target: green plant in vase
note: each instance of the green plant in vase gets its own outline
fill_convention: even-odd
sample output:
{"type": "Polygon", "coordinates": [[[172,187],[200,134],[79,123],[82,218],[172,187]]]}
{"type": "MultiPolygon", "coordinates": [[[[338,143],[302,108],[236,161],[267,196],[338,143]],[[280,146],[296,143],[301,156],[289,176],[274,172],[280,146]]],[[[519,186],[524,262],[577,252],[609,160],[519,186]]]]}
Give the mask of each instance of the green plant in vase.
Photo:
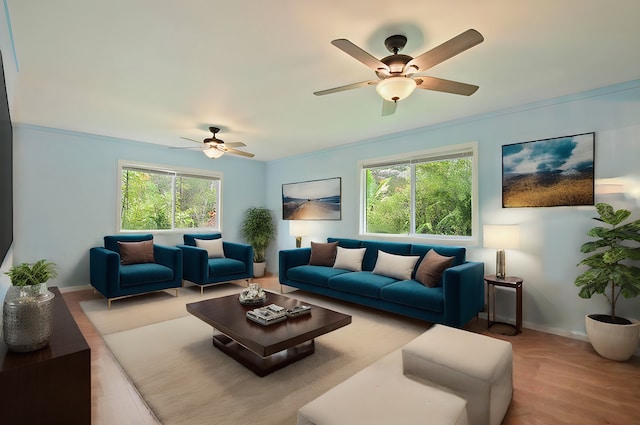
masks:
{"type": "Polygon", "coordinates": [[[32,264],[28,263],[22,263],[12,267],[6,273],[14,286],[22,286],[35,285],[45,283],[49,280],[57,277],[57,271],[56,264],[43,259],[41,259],[32,264]]]}
{"type": "Polygon", "coordinates": [[[597,239],[584,243],[581,247],[581,253],[591,254],[577,265],[589,267],[575,279],[574,284],[580,288],[579,294],[580,298],[590,298],[597,293],[606,297],[610,307],[609,314],[588,314],[586,320],[587,333],[592,344],[598,353],[608,358],[616,360],[626,360],[632,355],[638,345],[639,335],[638,329],[640,325],[638,321],[619,317],[616,313],[616,305],[620,297],[633,298],[640,295],[640,268],[636,263],[640,258],[640,220],[624,223],[632,213],[627,209],[614,210],[610,204],[600,203],[595,205],[600,218],[595,218],[608,226],[597,226],[588,231],[588,235],[597,239]],[[629,327],[629,337],[627,341],[613,340],[614,336],[622,334],[623,326],[629,327]],[[625,353],[618,353],[623,347],[627,347],[625,353]],[[614,330],[606,325],[617,327],[614,330]]]}
{"type": "Polygon", "coordinates": [[[3,307],[3,320],[2,325],[4,341],[10,350],[18,352],[27,352],[37,350],[46,346],[53,331],[53,304],[54,294],[47,289],[46,282],[58,275],[55,263],[41,259],[32,264],[28,263],[22,263],[11,267],[7,273],[12,283],[5,296],[3,307]]]}

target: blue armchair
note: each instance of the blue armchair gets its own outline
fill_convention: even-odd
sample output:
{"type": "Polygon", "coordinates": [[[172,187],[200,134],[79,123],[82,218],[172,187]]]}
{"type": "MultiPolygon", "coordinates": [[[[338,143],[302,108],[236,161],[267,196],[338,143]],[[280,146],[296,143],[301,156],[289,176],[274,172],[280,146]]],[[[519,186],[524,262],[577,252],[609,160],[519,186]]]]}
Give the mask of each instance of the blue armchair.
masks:
{"type": "MultiPolygon", "coordinates": [[[[107,299],[110,310],[112,300],[151,292],[182,287],[183,269],[182,252],[179,248],[153,244],[153,234],[127,234],[127,235],[104,236],[104,247],[94,247],[90,249],[90,284],[107,299]]],[[[179,291],[175,289],[177,297],[179,291]]]]}
{"type": "Polygon", "coordinates": [[[209,253],[206,249],[197,247],[196,239],[205,240],[221,239],[222,235],[218,233],[210,234],[187,234],[183,235],[184,245],[177,245],[183,251],[183,261],[184,279],[200,286],[202,294],[204,287],[231,281],[243,279],[249,281],[253,276],[253,247],[250,245],[223,241],[222,244],[224,257],[209,258],[209,253]]]}

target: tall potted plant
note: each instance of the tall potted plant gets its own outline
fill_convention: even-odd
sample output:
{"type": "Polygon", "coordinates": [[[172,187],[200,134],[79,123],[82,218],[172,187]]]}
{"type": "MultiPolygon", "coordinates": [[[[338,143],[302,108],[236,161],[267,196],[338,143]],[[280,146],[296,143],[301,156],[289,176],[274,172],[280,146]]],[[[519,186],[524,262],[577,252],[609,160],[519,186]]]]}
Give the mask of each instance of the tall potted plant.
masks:
{"type": "Polygon", "coordinates": [[[603,357],[621,361],[628,360],[636,350],[640,337],[640,324],[638,320],[619,317],[616,313],[616,304],[621,295],[625,298],[632,298],[640,295],[640,267],[635,262],[640,259],[640,248],[637,244],[640,240],[640,219],[623,224],[630,216],[630,211],[623,209],[617,210],[605,203],[599,203],[595,206],[600,217],[595,219],[608,225],[594,227],[588,232],[589,236],[598,239],[582,244],[581,253],[591,254],[577,265],[587,265],[589,269],[579,275],[573,283],[580,288],[579,297],[590,298],[595,294],[603,294],[610,304],[610,314],[588,314],[585,319],[587,334],[595,350],[603,357]]]}
{"type": "Polygon", "coordinates": [[[272,215],[269,209],[261,207],[253,207],[246,210],[244,219],[241,230],[243,236],[248,243],[253,246],[254,252],[254,277],[263,277],[266,266],[266,250],[274,238],[275,234],[275,227],[272,215]]]}
{"type": "Polygon", "coordinates": [[[32,264],[28,263],[22,263],[14,266],[6,273],[10,278],[12,285],[6,293],[3,306],[3,339],[10,350],[18,352],[27,352],[36,350],[46,346],[53,331],[53,302],[54,294],[47,289],[47,281],[57,276],[56,264],[42,259],[32,264]]]}

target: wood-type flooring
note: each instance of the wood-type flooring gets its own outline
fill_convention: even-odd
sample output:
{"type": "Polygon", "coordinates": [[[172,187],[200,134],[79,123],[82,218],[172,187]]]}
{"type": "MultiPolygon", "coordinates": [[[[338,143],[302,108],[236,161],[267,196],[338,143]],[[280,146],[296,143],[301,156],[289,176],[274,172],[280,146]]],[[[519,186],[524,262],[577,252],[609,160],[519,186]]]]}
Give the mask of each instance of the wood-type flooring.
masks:
{"type": "MultiPolygon", "coordinates": [[[[510,341],[514,351],[514,398],[502,424],[507,425],[560,425],[565,424],[588,425],[640,425],[640,357],[633,357],[629,362],[616,362],[607,360],[597,355],[588,342],[568,338],[527,329],[517,336],[501,336],[486,331],[486,320],[476,319],[467,326],[468,330],[486,334],[510,341]]],[[[80,307],[80,301],[101,298],[90,289],[84,290],[63,292],[63,296],[92,350],[92,425],[152,425],[159,424],[116,361],[106,345],[80,307]]],[[[268,289],[281,290],[276,277],[267,277],[253,280],[268,289]]]]}

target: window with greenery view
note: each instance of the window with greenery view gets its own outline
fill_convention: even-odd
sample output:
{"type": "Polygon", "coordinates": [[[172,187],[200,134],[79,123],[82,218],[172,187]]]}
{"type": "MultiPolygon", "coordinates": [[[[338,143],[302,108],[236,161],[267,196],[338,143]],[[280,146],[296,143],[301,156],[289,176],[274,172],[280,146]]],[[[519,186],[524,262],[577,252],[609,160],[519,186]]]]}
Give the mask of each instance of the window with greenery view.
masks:
{"type": "Polygon", "coordinates": [[[210,228],[219,229],[218,214],[220,207],[220,178],[212,175],[200,175],[192,172],[188,173],[177,171],[136,165],[136,166],[121,166],[121,191],[120,218],[121,230],[163,230],[197,228],[210,228]]]}
{"type": "Polygon", "coordinates": [[[390,160],[373,161],[362,165],[364,185],[364,198],[363,212],[365,233],[397,235],[422,235],[452,237],[471,237],[473,233],[474,163],[475,145],[455,148],[450,151],[442,151],[409,155],[405,158],[397,158],[390,160]]]}

